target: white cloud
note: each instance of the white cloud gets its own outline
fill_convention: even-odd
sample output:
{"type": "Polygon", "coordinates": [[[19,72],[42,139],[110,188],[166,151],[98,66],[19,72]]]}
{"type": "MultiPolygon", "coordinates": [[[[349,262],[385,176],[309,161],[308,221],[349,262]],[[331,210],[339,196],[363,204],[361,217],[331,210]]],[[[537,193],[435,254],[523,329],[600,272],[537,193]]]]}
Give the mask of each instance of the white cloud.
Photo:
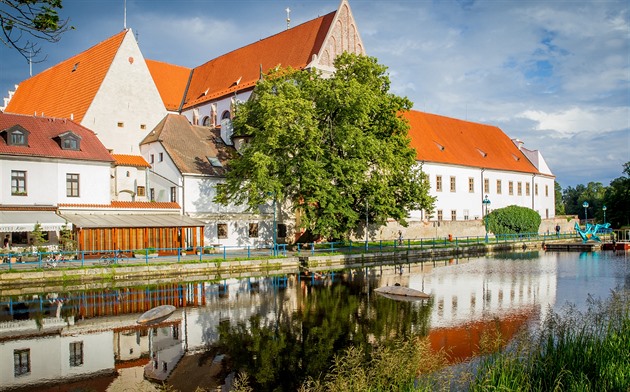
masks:
{"type": "Polygon", "coordinates": [[[568,109],[554,112],[547,112],[540,110],[527,110],[517,115],[519,117],[535,121],[538,125],[534,126],[536,130],[554,130],[563,134],[569,134],[580,133],[586,131],[595,133],[627,129],[630,124],[628,108],[611,108],[587,109],[576,107],[568,109]]]}

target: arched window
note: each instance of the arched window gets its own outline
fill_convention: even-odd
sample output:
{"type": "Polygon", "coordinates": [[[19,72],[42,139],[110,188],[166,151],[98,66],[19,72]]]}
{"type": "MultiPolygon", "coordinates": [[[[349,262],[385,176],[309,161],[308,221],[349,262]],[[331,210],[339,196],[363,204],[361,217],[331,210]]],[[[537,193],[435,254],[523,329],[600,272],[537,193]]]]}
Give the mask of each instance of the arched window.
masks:
{"type": "Polygon", "coordinates": [[[229,111],[227,110],[222,113],[221,120],[226,119],[231,119],[231,116],[229,111]]]}
{"type": "Polygon", "coordinates": [[[210,127],[211,125],[211,120],[210,116],[205,116],[202,121],[202,126],[206,127],[210,127]]]}

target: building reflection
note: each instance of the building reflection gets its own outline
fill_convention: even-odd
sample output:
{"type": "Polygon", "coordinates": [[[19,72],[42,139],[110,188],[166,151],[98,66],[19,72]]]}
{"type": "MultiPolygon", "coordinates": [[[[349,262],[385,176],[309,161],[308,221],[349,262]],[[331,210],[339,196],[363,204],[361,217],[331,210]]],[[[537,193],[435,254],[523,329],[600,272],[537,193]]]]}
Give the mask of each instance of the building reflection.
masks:
{"type": "Polygon", "coordinates": [[[106,385],[116,378],[119,383],[126,368],[142,368],[144,377],[162,381],[166,380],[183,356],[207,351],[218,340],[221,324],[245,323],[254,315],[268,324],[277,323],[281,316],[303,311],[306,301],[316,301],[320,289],[341,285],[354,288],[357,295],[366,296],[368,309],[359,308],[358,316],[374,317],[372,288],[398,283],[432,294],[434,308],[430,313],[428,335],[434,349],[445,348],[450,351],[455,362],[470,358],[478,347],[481,334],[493,326],[508,338],[534,318],[543,318],[548,304],[555,303],[556,271],[553,258],[546,257],[523,263],[502,263],[490,259],[469,263],[465,260],[456,260],[355,269],[335,272],[323,271],[314,274],[222,279],[209,282],[167,283],[156,285],[62,293],[50,293],[0,298],[0,390],[50,386],[54,382],[86,384],[99,380],[106,385]],[[154,307],[167,304],[176,306],[176,312],[166,321],[150,327],[136,325],[137,316],[154,307]]]}

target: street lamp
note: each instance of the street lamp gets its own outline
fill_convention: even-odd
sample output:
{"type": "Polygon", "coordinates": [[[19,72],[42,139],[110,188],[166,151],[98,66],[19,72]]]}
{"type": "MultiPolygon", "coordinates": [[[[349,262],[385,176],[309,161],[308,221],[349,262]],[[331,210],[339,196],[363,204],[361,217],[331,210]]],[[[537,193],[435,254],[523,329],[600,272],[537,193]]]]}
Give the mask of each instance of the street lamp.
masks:
{"type": "Polygon", "coordinates": [[[589,207],[589,203],[586,201],[584,201],[582,205],[585,210],[585,227],[588,221],[587,216],[587,208],[589,207]]]}
{"type": "Polygon", "coordinates": [[[604,216],[604,224],[606,224],[606,213],[607,207],[604,205],[602,208],[604,216]]]}
{"type": "Polygon", "coordinates": [[[488,240],[488,208],[491,203],[486,194],[485,197],[482,202],[485,208],[485,217],[484,215],[485,223],[485,241],[487,244],[488,240]]]}

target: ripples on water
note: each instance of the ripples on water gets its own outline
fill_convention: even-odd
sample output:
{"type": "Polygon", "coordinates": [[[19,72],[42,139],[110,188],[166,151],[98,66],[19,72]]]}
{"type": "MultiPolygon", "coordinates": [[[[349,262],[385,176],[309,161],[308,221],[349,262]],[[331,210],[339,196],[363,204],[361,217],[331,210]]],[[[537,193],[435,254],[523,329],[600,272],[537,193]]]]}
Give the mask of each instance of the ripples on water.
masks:
{"type": "Polygon", "coordinates": [[[447,349],[453,363],[465,361],[474,356],[483,332],[495,327],[507,338],[525,326],[540,323],[550,309],[557,310],[569,302],[583,309],[589,295],[605,299],[613,288],[629,289],[630,285],[630,265],[627,253],[555,253],[523,252],[477,258],[411,263],[302,275],[289,275],[215,279],[201,282],[169,282],[152,285],[124,283],[103,289],[44,292],[35,288],[0,297],[0,388],[47,389],[51,380],[67,388],[91,388],[95,390],[153,389],[144,377],[160,380],[167,379],[177,389],[214,388],[232,368],[246,368],[261,391],[278,387],[294,391],[306,376],[317,377],[329,369],[332,356],[349,345],[362,346],[413,334],[427,335],[434,350],[447,349]],[[373,288],[393,284],[411,287],[431,294],[431,300],[414,302],[393,300],[373,294],[373,288]],[[142,312],[162,304],[174,304],[178,309],[171,318],[152,328],[137,326],[135,321],[142,312]]]}

